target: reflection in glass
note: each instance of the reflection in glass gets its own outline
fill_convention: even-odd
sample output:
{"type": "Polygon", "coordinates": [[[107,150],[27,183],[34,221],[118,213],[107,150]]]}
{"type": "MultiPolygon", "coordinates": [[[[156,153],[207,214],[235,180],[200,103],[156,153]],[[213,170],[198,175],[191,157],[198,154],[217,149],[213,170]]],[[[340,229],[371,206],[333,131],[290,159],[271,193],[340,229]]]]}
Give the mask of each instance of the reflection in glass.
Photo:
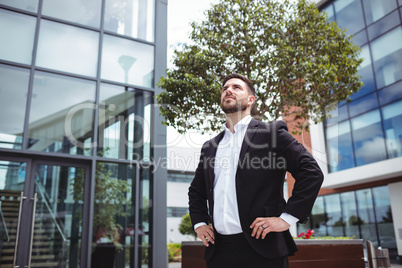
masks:
{"type": "Polygon", "coordinates": [[[358,207],[358,214],[361,221],[361,238],[366,240],[370,240],[376,246],[378,246],[378,241],[375,224],[375,220],[372,197],[371,189],[364,189],[356,191],[356,195],[358,207]]]}
{"type": "Polygon", "coordinates": [[[138,160],[144,159],[149,160],[150,156],[150,136],[151,120],[150,110],[152,99],[152,94],[147,92],[135,91],[131,88],[117,86],[106,84],[102,84],[100,90],[99,128],[99,134],[98,149],[104,157],[111,158],[138,160]]]}
{"type": "Polygon", "coordinates": [[[26,110],[26,98],[28,89],[29,75],[29,69],[18,68],[10,66],[0,65],[0,79],[1,83],[0,90],[0,106],[4,112],[0,113],[0,147],[12,149],[22,149],[22,138],[25,114],[26,110]]]}
{"type": "Polygon", "coordinates": [[[95,77],[97,68],[98,45],[99,33],[83,29],[45,20],[41,20],[41,28],[39,36],[37,57],[36,62],[37,66],[78,74],[95,77]]]}
{"type": "Polygon", "coordinates": [[[0,34],[1,38],[0,47],[0,59],[26,64],[31,64],[36,22],[36,18],[34,17],[21,14],[0,9],[0,34]]]}
{"type": "Polygon", "coordinates": [[[0,4],[9,6],[13,7],[27,11],[34,12],[36,13],[38,9],[38,4],[39,0],[17,0],[19,1],[13,0],[0,0],[0,4]]]}
{"type": "Polygon", "coordinates": [[[99,28],[100,22],[101,9],[101,5],[102,1],[90,0],[71,0],[67,1],[63,0],[43,0],[42,15],[44,15],[85,25],[99,28]]]}
{"type": "Polygon", "coordinates": [[[391,11],[395,9],[397,5],[395,0],[380,0],[382,1],[374,0],[365,0],[361,2],[363,2],[366,19],[366,22],[368,25],[378,20],[383,17],[391,11]]]}
{"type": "Polygon", "coordinates": [[[396,9],[395,11],[383,18],[379,20],[379,21],[368,27],[367,31],[369,36],[370,40],[374,39],[400,24],[399,12],[396,9]]]}
{"type": "Polygon", "coordinates": [[[154,0],[106,0],[105,17],[105,22],[104,26],[105,30],[124,35],[153,42],[154,38],[154,0]]]}
{"type": "Polygon", "coordinates": [[[402,105],[402,101],[400,101],[386,106],[382,108],[384,129],[385,130],[386,140],[387,149],[389,158],[393,158],[397,157],[402,156],[402,108],[401,110],[402,105]]]}
{"type": "Polygon", "coordinates": [[[1,267],[12,267],[13,265],[15,249],[17,226],[21,193],[24,189],[25,178],[26,174],[26,163],[22,162],[18,162],[0,161],[0,239],[1,267]]]}
{"type": "Polygon", "coordinates": [[[381,124],[381,120],[379,110],[374,110],[374,111],[367,113],[352,119],[352,127],[353,139],[355,151],[355,155],[356,165],[358,166],[375,162],[380,161],[386,159],[385,142],[381,124]]]}
{"type": "Polygon", "coordinates": [[[327,223],[327,232],[333,236],[343,236],[343,222],[341,210],[341,206],[340,201],[339,194],[332,194],[334,195],[330,195],[324,196],[325,202],[325,209],[328,219],[326,225],[327,223]]]}
{"type": "Polygon", "coordinates": [[[356,100],[352,101],[349,105],[349,112],[351,117],[360,114],[378,107],[378,101],[376,93],[373,93],[366,96],[356,100]]]}
{"type": "Polygon", "coordinates": [[[391,208],[390,195],[389,191],[388,186],[377,187],[372,189],[373,193],[375,207],[376,219],[379,234],[380,242],[380,246],[384,248],[396,248],[396,242],[394,228],[392,213],[391,208]]]}
{"type": "Polygon", "coordinates": [[[402,98],[402,81],[400,81],[382,90],[378,91],[380,104],[383,105],[402,98]]]}
{"type": "Polygon", "coordinates": [[[85,169],[65,166],[37,165],[35,175],[35,191],[37,197],[35,227],[33,236],[35,241],[32,248],[32,267],[58,267],[63,268],[76,267],[80,267],[80,258],[82,230],[84,181],[85,175],[85,169]]]}
{"type": "Polygon", "coordinates": [[[95,95],[95,83],[87,80],[73,78],[41,72],[37,72],[34,79],[33,94],[29,119],[29,142],[28,146],[30,150],[52,152],[58,152],[72,154],[80,154],[91,155],[91,145],[93,134],[93,123],[95,95]]]}
{"type": "Polygon", "coordinates": [[[367,43],[368,41],[367,35],[367,31],[365,30],[363,30],[358,33],[354,34],[352,37],[353,40],[355,45],[360,46],[361,46],[367,43]]]}
{"type": "Polygon", "coordinates": [[[361,224],[361,220],[358,216],[357,214],[357,210],[355,196],[354,192],[345,192],[340,194],[342,207],[343,220],[345,231],[345,236],[354,237],[358,238],[360,234],[359,233],[359,224],[361,224]]]}
{"type": "MultiPolygon", "coordinates": [[[[95,191],[94,203],[92,248],[92,267],[108,267],[113,268],[134,267],[134,246],[136,238],[135,229],[135,215],[134,211],[135,207],[135,197],[136,171],[135,166],[120,164],[98,162],[96,166],[95,191]]],[[[139,236],[144,234],[140,231],[139,236]]]]}
{"type": "Polygon", "coordinates": [[[327,127],[326,132],[327,143],[328,149],[329,171],[334,172],[350,168],[355,166],[354,163],[353,150],[349,120],[344,122],[327,127]]]}
{"type": "Polygon", "coordinates": [[[327,13],[329,21],[334,21],[334,14],[333,5],[331,5],[333,4],[329,5],[321,11],[325,11],[327,13]]]}
{"type": "Polygon", "coordinates": [[[362,48],[361,55],[363,59],[363,61],[359,68],[359,72],[358,73],[362,78],[363,85],[360,90],[351,96],[351,100],[354,100],[375,90],[375,85],[373,72],[370,53],[368,45],[367,45],[363,47],[362,48]]]}
{"type": "Polygon", "coordinates": [[[141,169],[141,173],[139,189],[141,199],[138,201],[140,202],[139,207],[139,231],[144,233],[144,235],[139,236],[139,254],[140,258],[138,267],[152,267],[151,262],[151,255],[149,254],[151,251],[151,240],[152,228],[151,223],[152,207],[151,203],[153,199],[152,194],[152,184],[153,180],[151,167],[146,166],[141,169]]]}
{"type": "Polygon", "coordinates": [[[334,2],[337,23],[340,28],[346,28],[349,34],[353,34],[364,28],[364,21],[362,8],[360,0],[338,0],[334,2]]]}
{"type": "Polygon", "coordinates": [[[154,71],[154,47],[150,45],[144,44],[113,36],[105,35],[104,38],[104,44],[102,54],[102,68],[101,77],[104,79],[146,87],[152,87],[154,78],[153,69],[154,71]]]}
{"type": "Polygon", "coordinates": [[[334,110],[330,111],[330,113],[332,117],[328,119],[326,121],[328,125],[330,124],[339,122],[344,120],[348,118],[348,112],[347,105],[343,105],[341,106],[337,106],[334,110]]]}
{"type": "Polygon", "coordinates": [[[381,88],[402,79],[402,28],[398,27],[372,42],[371,44],[377,84],[377,88],[381,88]]]}
{"type": "Polygon", "coordinates": [[[328,219],[326,212],[325,214],[324,203],[324,199],[322,196],[318,196],[316,200],[313,207],[311,214],[312,227],[311,225],[311,227],[315,232],[314,236],[327,236],[326,223],[328,219]]]}

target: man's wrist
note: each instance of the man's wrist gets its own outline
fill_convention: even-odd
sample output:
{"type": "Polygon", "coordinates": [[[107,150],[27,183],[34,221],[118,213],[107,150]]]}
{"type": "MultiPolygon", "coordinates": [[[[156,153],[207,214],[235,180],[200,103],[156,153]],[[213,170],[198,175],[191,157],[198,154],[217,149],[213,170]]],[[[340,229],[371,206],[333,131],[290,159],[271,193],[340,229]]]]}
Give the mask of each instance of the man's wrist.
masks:
{"type": "Polygon", "coordinates": [[[299,219],[287,213],[282,213],[279,217],[291,226],[295,224],[299,221],[299,219]]]}
{"type": "Polygon", "coordinates": [[[199,227],[204,225],[208,225],[204,222],[201,222],[194,225],[194,231],[199,227]]]}

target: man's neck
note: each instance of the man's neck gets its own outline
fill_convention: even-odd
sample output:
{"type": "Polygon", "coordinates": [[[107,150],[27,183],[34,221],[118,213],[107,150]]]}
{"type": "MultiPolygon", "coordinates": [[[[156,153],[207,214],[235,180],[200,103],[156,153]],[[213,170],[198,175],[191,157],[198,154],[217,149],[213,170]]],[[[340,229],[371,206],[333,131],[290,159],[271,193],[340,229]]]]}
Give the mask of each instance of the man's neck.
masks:
{"type": "Polygon", "coordinates": [[[226,114],[226,126],[233,134],[234,132],[234,126],[245,117],[248,115],[250,115],[250,112],[246,111],[242,111],[240,112],[233,113],[229,114],[226,114]]]}

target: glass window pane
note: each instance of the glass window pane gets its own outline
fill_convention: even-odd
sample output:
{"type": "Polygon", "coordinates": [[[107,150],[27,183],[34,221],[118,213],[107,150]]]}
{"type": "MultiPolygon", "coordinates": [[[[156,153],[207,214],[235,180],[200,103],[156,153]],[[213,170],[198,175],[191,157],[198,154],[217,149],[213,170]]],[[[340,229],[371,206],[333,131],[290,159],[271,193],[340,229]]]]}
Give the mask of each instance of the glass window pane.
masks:
{"type": "Polygon", "coordinates": [[[384,248],[391,248],[396,249],[396,244],[394,228],[392,213],[391,208],[390,195],[389,191],[388,186],[377,187],[372,189],[373,193],[377,223],[380,240],[380,246],[384,248]]]}
{"type": "Polygon", "coordinates": [[[32,58],[32,54],[34,39],[36,23],[36,18],[31,16],[23,15],[21,14],[0,9],[0,34],[1,38],[0,47],[0,59],[26,64],[31,64],[32,58]]]}
{"type": "Polygon", "coordinates": [[[328,125],[334,123],[342,121],[348,118],[349,117],[347,107],[347,105],[344,105],[336,107],[336,109],[330,112],[332,117],[326,120],[328,125]]]}
{"type": "Polygon", "coordinates": [[[349,105],[349,112],[351,117],[360,114],[378,107],[378,102],[376,92],[356,100],[352,101],[349,105]]]}
{"type": "Polygon", "coordinates": [[[369,24],[378,20],[383,17],[391,11],[395,9],[397,6],[397,4],[395,0],[380,0],[382,1],[374,0],[365,0],[361,2],[363,2],[366,19],[366,23],[369,24]]]}
{"type": "Polygon", "coordinates": [[[104,38],[104,43],[102,55],[102,68],[101,77],[104,79],[146,87],[152,87],[153,85],[154,73],[154,47],[152,46],[121,38],[105,35],[104,38]]]}
{"type": "Polygon", "coordinates": [[[29,149],[37,151],[58,152],[71,154],[90,155],[93,132],[93,124],[95,93],[95,83],[87,80],[73,78],[41,72],[37,72],[34,79],[33,94],[29,119],[29,149]]]}
{"type": "Polygon", "coordinates": [[[381,105],[386,104],[395,100],[401,99],[402,97],[402,81],[388,87],[383,89],[383,90],[378,91],[379,96],[379,100],[381,105]]]}
{"type": "Polygon", "coordinates": [[[402,105],[402,101],[400,101],[389,105],[382,108],[383,116],[383,121],[386,138],[386,142],[388,153],[389,158],[393,158],[397,157],[402,156],[402,108],[401,110],[402,105]]]}
{"type": "Polygon", "coordinates": [[[1,4],[13,7],[24,10],[37,13],[38,8],[38,4],[39,0],[17,0],[19,1],[13,0],[0,0],[0,4],[1,4]]]}
{"type": "Polygon", "coordinates": [[[144,234],[139,236],[139,255],[141,259],[141,267],[152,267],[151,262],[151,245],[150,236],[153,231],[150,216],[151,218],[152,212],[152,205],[153,195],[152,197],[153,180],[151,167],[144,166],[141,170],[139,189],[140,191],[139,209],[140,207],[139,216],[139,232],[142,232],[144,234]]]}
{"type": "Polygon", "coordinates": [[[386,159],[385,142],[381,124],[381,120],[379,110],[375,110],[352,119],[352,128],[353,138],[355,153],[355,158],[357,166],[375,162],[380,161],[386,159]]]}
{"type": "Polygon", "coordinates": [[[329,21],[334,21],[334,13],[333,6],[332,4],[328,6],[321,11],[323,11],[327,12],[328,17],[329,21]]]}
{"type": "Polygon", "coordinates": [[[356,191],[356,195],[358,206],[359,221],[361,219],[361,238],[366,240],[370,240],[376,247],[379,246],[377,236],[375,224],[375,219],[373,205],[371,190],[369,189],[365,189],[356,191]]]}
{"type": "Polygon", "coordinates": [[[361,46],[367,43],[368,42],[367,31],[365,30],[363,30],[358,33],[354,34],[352,37],[353,40],[355,45],[360,46],[361,46]]]}
{"type": "Polygon", "coordinates": [[[101,7],[102,1],[90,0],[71,0],[67,1],[61,0],[43,0],[42,15],[49,16],[77,23],[99,28],[100,22],[101,7]]]}
{"type": "MultiPolygon", "coordinates": [[[[106,163],[98,162],[96,166],[95,191],[93,219],[92,256],[92,267],[114,267],[118,268],[129,267],[134,267],[134,245],[136,232],[135,219],[135,202],[136,198],[135,194],[136,182],[136,170],[135,166],[122,164],[106,163]]],[[[142,230],[138,230],[138,237],[145,235],[142,230]]]]}
{"type": "Polygon", "coordinates": [[[328,230],[328,234],[332,236],[344,236],[343,227],[343,221],[342,217],[340,199],[339,194],[332,194],[334,195],[330,195],[324,196],[325,200],[325,209],[328,219],[327,217],[327,222],[326,222],[328,230]]]}
{"type": "Polygon", "coordinates": [[[100,90],[99,132],[98,152],[105,157],[110,158],[114,158],[134,160],[140,160],[144,159],[149,160],[150,154],[150,112],[148,108],[152,103],[152,94],[147,92],[135,91],[130,88],[117,86],[106,84],[102,84],[100,90]]]}
{"type": "Polygon", "coordinates": [[[361,89],[350,97],[352,101],[353,100],[374,91],[375,89],[375,85],[372,65],[370,51],[368,45],[362,47],[361,55],[363,59],[364,60],[362,64],[360,65],[358,74],[362,77],[362,81],[364,85],[361,88],[361,89]]]}
{"type": "Polygon", "coordinates": [[[0,147],[14,149],[22,149],[22,138],[26,107],[26,98],[28,89],[29,77],[29,70],[5,65],[0,65],[0,79],[1,83],[0,88],[0,107],[2,107],[2,113],[0,113],[0,147]]]}
{"type": "Polygon", "coordinates": [[[400,20],[399,13],[396,9],[395,11],[368,27],[367,31],[368,33],[369,39],[372,40],[400,24],[400,20]]]}
{"type": "Polygon", "coordinates": [[[343,220],[345,228],[345,236],[353,237],[358,238],[360,237],[359,230],[359,225],[361,221],[357,215],[357,210],[355,196],[354,192],[345,192],[340,194],[342,206],[343,216],[343,220]]]}
{"type": "Polygon", "coordinates": [[[402,79],[402,28],[400,26],[372,42],[371,44],[377,84],[377,88],[381,88],[402,79]]]}
{"type": "Polygon", "coordinates": [[[360,0],[336,0],[334,4],[336,15],[336,19],[340,28],[346,28],[349,34],[353,34],[364,28],[364,24],[363,13],[360,0]]]}
{"type": "Polygon", "coordinates": [[[354,162],[352,141],[351,137],[350,128],[350,124],[349,120],[344,122],[327,127],[326,132],[327,138],[328,154],[328,160],[330,172],[334,172],[354,167],[354,162]]]}
{"type": "MultiPolygon", "coordinates": [[[[318,237],[319,236],[327,236],[326,225],[328,218],[325,212],[324,207],[324,200],[323,196],[319,196],[316,200],[313,207],[311,214],[312,227],[315,232],[314,236],[318,237]]],[[[306,231],[305,229],[304,232],[306,231]]]]}
{"type": "Polygon", "coordinates": [[[97,69],[98,45],[99,34],[93,31],[91,31],[58,23],[42,20],[41,25],[36,63],[37,66],[54,69],[62,71],[95,77],[97,69]]]}
{"type": "Polygon", "coordinates": [[[137,38],[152,42],[154,41],[154,0],[106,0],[105,20],[104,26],[105,30],[120,34],[137,38]]]}

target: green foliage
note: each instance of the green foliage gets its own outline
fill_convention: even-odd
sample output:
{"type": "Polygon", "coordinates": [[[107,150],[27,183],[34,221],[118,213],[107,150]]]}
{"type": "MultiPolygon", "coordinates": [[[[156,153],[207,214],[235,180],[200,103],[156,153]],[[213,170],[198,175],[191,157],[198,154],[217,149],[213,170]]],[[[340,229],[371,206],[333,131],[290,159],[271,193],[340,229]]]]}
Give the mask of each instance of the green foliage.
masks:
{"type": "Polygon", "coordinates": [[[179,232],[184,235],[190,235],[194,237],[195,239],[197,238],[197,234],[194,230],[192,225],[190,216],[187,212],[187,214],[183,216],[181,221],[179,225],[179,232]]]}
{"type": "MultiPolygon", "coordinates": [[[[166,120],[166,124],[175,127],[179,132],[183,133],[190,129],[205,131],[217,131],[225,120],[220,108],[220,92],[222,79],[228,74],[236,72],[245,75],[254,83],[257,92],[257,101],[251,114],[258,119],[269,121],[293,114],[296,119],[309,119],[317,123],[330,116],[328,112],[339,102],[346,99],[353,93],[358,91],[362,84],[357,73],[358,67],[362,61],[360,57],[360,48],[354,45],[350,37],[334,23],[329,22],[325,13],[320,13],[314,4],[304,0],[295,1],[257,0],[222,0],[206,11],[206,20],[199,23],[192,23],[191,43],[183,45],[175,50],[174,63],[175,67],[167,71],[167,75],[161,79],[157,85],[166,90],[157,96],[157,101],[161,106],[161,112],[166,120]]],[[[303,125],[299,122],[295,125],[301,129],[303,125]]]]}
{"type": "Polygon", "coordinates": [[[179,243],[168,243],[167,245],[169,261],[173,261],[175,258],[176,257],[180,257],[181,255],[181,244],[179,243]]]}

